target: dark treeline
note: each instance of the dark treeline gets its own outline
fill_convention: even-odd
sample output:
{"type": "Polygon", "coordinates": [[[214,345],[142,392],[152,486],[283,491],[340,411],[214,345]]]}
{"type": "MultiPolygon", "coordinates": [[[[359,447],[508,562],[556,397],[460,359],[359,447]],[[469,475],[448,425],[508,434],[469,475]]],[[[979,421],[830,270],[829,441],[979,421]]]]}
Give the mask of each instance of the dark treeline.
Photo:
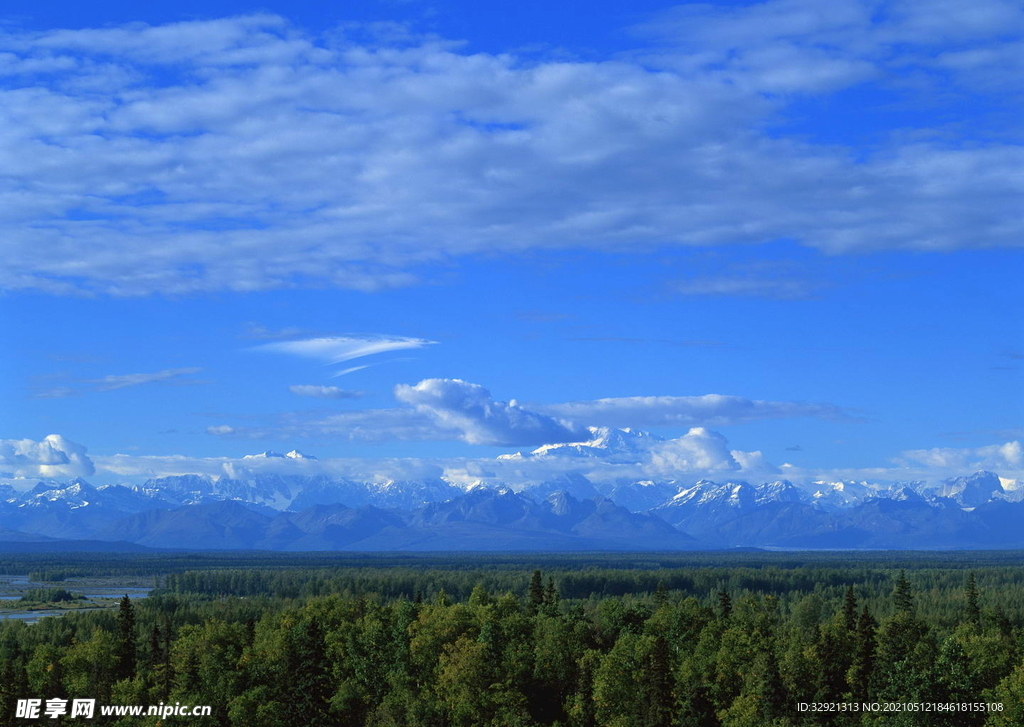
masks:
{"type": "MultiPolygon", "coordinates": [[[[813,557],[801,565],[794,561],[712,567],[706,562],[682,568],[651,560],[592,561],[573,570],[566,559],[549,561],[550,568],[466,559],[445,570],[438,561],[396,561],[395,567],[271,568],[200,568],[165,574],[167,588],[112,612],[82,612],[29,624],[0,621],[0,725],[15,725],[14,704],[18,698],[82,697],[123,704],[210,704],[215,713],[202,724],[265,727],[340,725],[634,727],[772,727],[881,725],[1024,725],[1024,569],[1005,564],[941,568],[936,560],[919,561],[909,570],[857,558],[832,567],[813,557]],[[871,713],[799,711],[798,703],[1002,704],[1003,710],[871,713]]],[[[122,718],[105,724],[156,724],[156,718],[122,718]]]]}
{"type": "Polygon", "coordinates": [[[975,570],[983,566],[1017,566],[1021,561],[1020,551],[955,551],[775,552],[739,549],[735,550],[676,553],[643,552],[617,553],[406,553],[225,551],[129,553],[79,552],[0,553],[0,575],[39,575],[38,580],[56,581],[77,577],[102,576],[151,576],[190,570],[237,568],[283,569],[300,568],[314,569],[399,567],[456,570],[522,570],[525,563],[547,570],[575,570],[593,568],[612,568],[620,570],[638,570],[713,567],[773,567],[786,569],[818,566],[835,570],[860,569],[903,569],[908,571],[930,568],[975,570]]]}
{"type": "MultiPolygon", "coordinates": [[[[890,616],[895,609],[891,596],[894,570],[851,568],[839,570],[821,567],[780,568],[772,566],[759,568],[741,567],[666,568],[635,570],[590,567],[582,570],[545,570],[546,575],[556,581],[561,600],[582,600],[626,595],[643,596],[663,587],[678,597],[694,596],[701,598],[721,590],[736,595],[773,595],[785,612],[801,603],[829,603],[841,598],[849,586],[854,586],[859,598],[879,616],[890,616]]],[[[335,594],[347,596],[373,596],[387,600],[416,597],[443,591],[453,600],[466,600],[478,585],[493,593],[524,593],[530,578],[530,571],[521,569],[481,570],[416,569],[404,567],[386,568],[354,568],[271,570],[249,569],[220,569],[169,574],[163,579],[167,592],[213,597],[232,596],[268,596],[293,599],[335,594]]],[[[964,585],[964,570],[927,568],[911,572],[918,602],[933,624],[946,628],[956,624],[962,616],[962,600],[949,597],[964,585]]],[[[976,576],[978,585],[988,593],[995,587],[1001,595],[997,604],[1002,613],[1024,614],[1024,568],[979,570],[976,576]]]]}

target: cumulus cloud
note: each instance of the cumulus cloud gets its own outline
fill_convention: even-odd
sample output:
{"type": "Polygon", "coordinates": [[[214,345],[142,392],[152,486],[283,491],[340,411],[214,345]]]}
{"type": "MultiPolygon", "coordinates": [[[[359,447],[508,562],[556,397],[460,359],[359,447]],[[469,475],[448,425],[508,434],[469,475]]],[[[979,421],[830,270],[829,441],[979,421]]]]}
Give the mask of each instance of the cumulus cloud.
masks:
{"type": "Polygon", "coordinates": [[[299,396],[316,398],[337,399],[349,399],[358,398],[362,396],[361,392],[343,389],[334,386],[312,385],[291,385],[288,390],[294,394],[299,396]]]}
{"type": "Polygon", "coordinates": [[[597,62],[467,52],[431,37],[328,42],[267,14],[162,25],[36,32],[4,29],[0,98],[4,176],[0,184],[1,287],[63,294],[99,291],[114,295],[333,286],[369,290],[415,283],[427,264],[485,252],[576,247],[637,250],[654,246],[756,243],[785,238],[834,253],[884,249],[942,250],[969,247],[1019,246],[1024,232],[1019,206],[1024,149],[1007,134],[942,139],[925,128],[913,136],[881,134],[874,152],[863,157],[836,143],[816,144],[778,124],[793,103],[869,82],[887,92],[890,79],[916,78],[926,101],[960,109],[963,94],[979,96],[984,109],[1019,96],[1021,74],[1006,73],[1006,60],[1018,57],[1023,15],[1012,3],[981,0],[966,10],[947,0],[920,3],[843,0],[823,7],[814,0],[775,0],[743,6],[686,5],[652,22],[638,51],[597,62]]]}
{"type": "Polygon", "coordinates": [[[731,473],[742,472],[746,474],[773,472],[779,471],[765,461],[761,452],[744,452],[730,449],[728,441],[722,434],[701,427],[693,427],[684,436],[660,442],[651,447],[647,459],[642,463],[645,470],[665,476],[678,477],[694,473],[712,475],[716,473],[731,473]]]}
{"type": "Polygon", "coordinates": [[[723,426],[767,419],[809,417],[830,420],[848,420],[853,417],[843,409],[831,404],[816,404],[797,402],[753,400],[744,397],[710,394],[699,396],[644,396],[607,398],[533,407],[538,411],[595,426],[631,427],[672,426],[723,426]]]}
{"type": "Polygon", "coordinates": [[[444,429],[456,432],[462,440],[472,444],[504,445],[511,446],[577,441],[588,436],[588,431],[580,425],[520,407],[514,400],[508,403],[494,400],[488,390],[482,386],[457,379],[426,379],[415,385],[399,385],[395,387],[395,396],[399,401],[414,406],[416,410],[426,415],[444,429]]]}
{"type": "Polygon", "coordinates": [[[985,469],[1000,471],[1012,470],[1017,471],[1024,469],[1024,449],[1020,441],[1014,441],[974,448],[938,448],[903,451],[898,458],[900,463],[952,470],[971,471],[985,469]]]}
{"type": "Polygon", "coordinates": [[[52,434],[37,442],[29,439],[15,440],[0,440],[0,469],[7,477],[36,477],[53,478],[84,477],[94,474],[95,469],[92,461],[86,453],[86,448],[57,434],[52,434]]]}
{"type": "MultiPolygon", "coordinates": [[[[854,468],[812,468],[783,464],[775,468],[759,451],[735,450],[721,433],[698,427],[677,438],[665,440],[631,431],[609,438],[610,431],[589,442],[597,447],[583,456],[571,446],[544,448],[540,454],[515,454],[494,459],[467,457],[435,458],[327,458],[316,460],[294,460],[286,458],[248,459],[221,457],[152,456],[120,454],[94,457],[99,476],[116,481],[133,480],[177,474],[196,474],[238,476],[250,472],[300,473],[367,479],[443,476],[467,486],[479,482],[518,486],[552,479],[564,473],[579,473],[596,482],[655,479],[673,479],[686,483],[705,477],[719,481],[737,477],[757,481],[781,475],[796,483],[848,480],[889,484],[899,481],[920,480],[936,484],[949,477],[965,475],[982,468],[995,471],[1009,483],[1024,481],[1024,449],[1019,441],[962,450],[939,449],[905,452],[895,465],[854,468]],[[612,446],[604,452],[598,451],[601,444],[612,446]]],[[[0,476],[45,477],[83,476],[93,474],[92,462],[84,453],[84,448],[54,435],[41,442],[11,440],[0,442],[0,476]]],[[[422,417],[423,431],[408,433],[410,438],[426,438],[440,430],[422,417]]],[[[382,421],[402,410],[380,410],[387,413],[363,413],[382,421]]],[[[353,419],[337,421],[338,433],[347,431],[355,424],[353,419]]]]}

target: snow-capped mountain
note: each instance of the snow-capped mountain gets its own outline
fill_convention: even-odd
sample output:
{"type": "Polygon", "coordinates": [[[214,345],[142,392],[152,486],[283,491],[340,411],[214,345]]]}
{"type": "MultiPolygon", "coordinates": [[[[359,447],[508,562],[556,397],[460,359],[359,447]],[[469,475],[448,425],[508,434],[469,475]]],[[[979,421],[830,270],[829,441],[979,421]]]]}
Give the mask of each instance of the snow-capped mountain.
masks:
{"type": "Polygon", "coordinates": [[[498,459],[550,458],[554,457],[600,459],[610,463],[635,463],[653,446],[666,440],[661,437],[642,431],[628,428],[590,427],[591,439],[579,442],[544,445],[533,450],[527,454],[519,452],[509,455],[499,455],[498,459]]]}
{"type": "Polygon", "coordinates": [[[317,460],[317,456],[307,455],[295,449],[293,449],[285,454],[281,454],[277,452],[270,450],[255,454],[249,455],[244,455],[241,459],[248,460],[271,459],[315,460],[317,460]]]}
{"type": "MultiPolygon", "coordinates": [[[[1024,547],[1022,489],[1007,489],[998,475],[987,471],[950,479],[935,486],[920,482],[815,481],[801,485],[784,479],[756,483],[738,479],[647,479],[628,476],[635,464],[675,443],[637,430],[593,428],[587,441],[549,445],[503,458],[518,472],[550,472],[547,461],[555,461],[558,474],[526,483],[522,474],[514,486],[502,483],[496,471],[407,478],[376,476],[364,479],[329,476],[312,456],[293,450],[283,455],[270,450],[246,457],[247,464],[218,475],[183,474],[150,479],[139,485],[110,484],[96,487],[81,478],[65,482],[42,480],[29,487],[0,483],[0,529],[38,537],[119,539],[145,545],[168,544],[181,536],[181,546],[200,547],[204,538],[214,538],[223,547],[314,548],[344,547],[445,548],[442,532],[460,547],[530,547],[543,543],[556,547],[626,546],[644,530],[664,544],[693,536],[707,547],[1024,547]],[[593,475],[593,460],[623,464],[620,477],[605,481],[593,475]],[[234,523],[231,537],[215,535],[218,516],[234,523]],[[198,516],[195,537],[186,539],[190,512],[198,516]],[[487,532],[496,539],[488,546],[487,532]]],[[[688,436],[706,438],[704,430],[692,430],[688,436]]]]}
{"type": "Polygon", "coordinates": [[[1005,497],[1006,493],[999,477],[993,473],[986,471],[979,471],[969,476],[952,478],[945,481],[936,494],[940,496],[952,499],[965,507],[976,507],[997,497],[1005,497]]]}

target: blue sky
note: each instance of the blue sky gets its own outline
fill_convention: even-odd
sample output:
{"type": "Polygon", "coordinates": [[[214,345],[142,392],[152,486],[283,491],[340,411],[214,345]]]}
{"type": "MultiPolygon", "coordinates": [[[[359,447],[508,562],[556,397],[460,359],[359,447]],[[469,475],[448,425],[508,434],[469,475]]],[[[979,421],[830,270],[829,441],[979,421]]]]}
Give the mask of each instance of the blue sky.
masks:
{"type": "Polygon", "coordinates": [[[262,449],[309,451],[345,472],[432,461],[468,471],[502,453],[588,438],[588,427],[634,427],[683,442],[686,454],[650,476],[690,476],[940,478],[987,466],[1012,480],[1024,473],[1024,354],[1022,77],[1024,11],[1011,2],[774,2],[608,5],[518,3],[502,10],[474,3],[365,3],[324,11],[315,4],[151,3],[142,9],[116,4],[7,4],[0,19],[0,278],[4,355],[0,362],[0,475],[87,474],[98,482],[213,468],[262,449]]]}

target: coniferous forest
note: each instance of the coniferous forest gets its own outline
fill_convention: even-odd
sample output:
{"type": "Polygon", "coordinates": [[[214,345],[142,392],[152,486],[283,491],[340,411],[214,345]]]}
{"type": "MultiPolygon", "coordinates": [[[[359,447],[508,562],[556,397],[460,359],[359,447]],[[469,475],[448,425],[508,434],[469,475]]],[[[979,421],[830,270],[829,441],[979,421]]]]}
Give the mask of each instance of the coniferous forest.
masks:
{"type": "Polygon", "coordinates": [[[694,554],[681,557],[648,553],[580,556],[343,556],[261,555],[141,557],[26,555],[0,557],[0,570],[63,584],[87,576],[127,574],[152,578],[157,587],[147,599],[122,599],[117,609],[75,612],[31,624],[0,620],[0,725],[30,724],[14,715],[18,698],[93,698],[109,704],[211,704],[212,715],[204,718],[96,717],[90,720],[44,719],[46,723],[243,725],[249,727],[344,725],[402,726],[721,727],[897,725],[1024,725],[1024,572],[1015,553],[955,554],[694,554]]]}

